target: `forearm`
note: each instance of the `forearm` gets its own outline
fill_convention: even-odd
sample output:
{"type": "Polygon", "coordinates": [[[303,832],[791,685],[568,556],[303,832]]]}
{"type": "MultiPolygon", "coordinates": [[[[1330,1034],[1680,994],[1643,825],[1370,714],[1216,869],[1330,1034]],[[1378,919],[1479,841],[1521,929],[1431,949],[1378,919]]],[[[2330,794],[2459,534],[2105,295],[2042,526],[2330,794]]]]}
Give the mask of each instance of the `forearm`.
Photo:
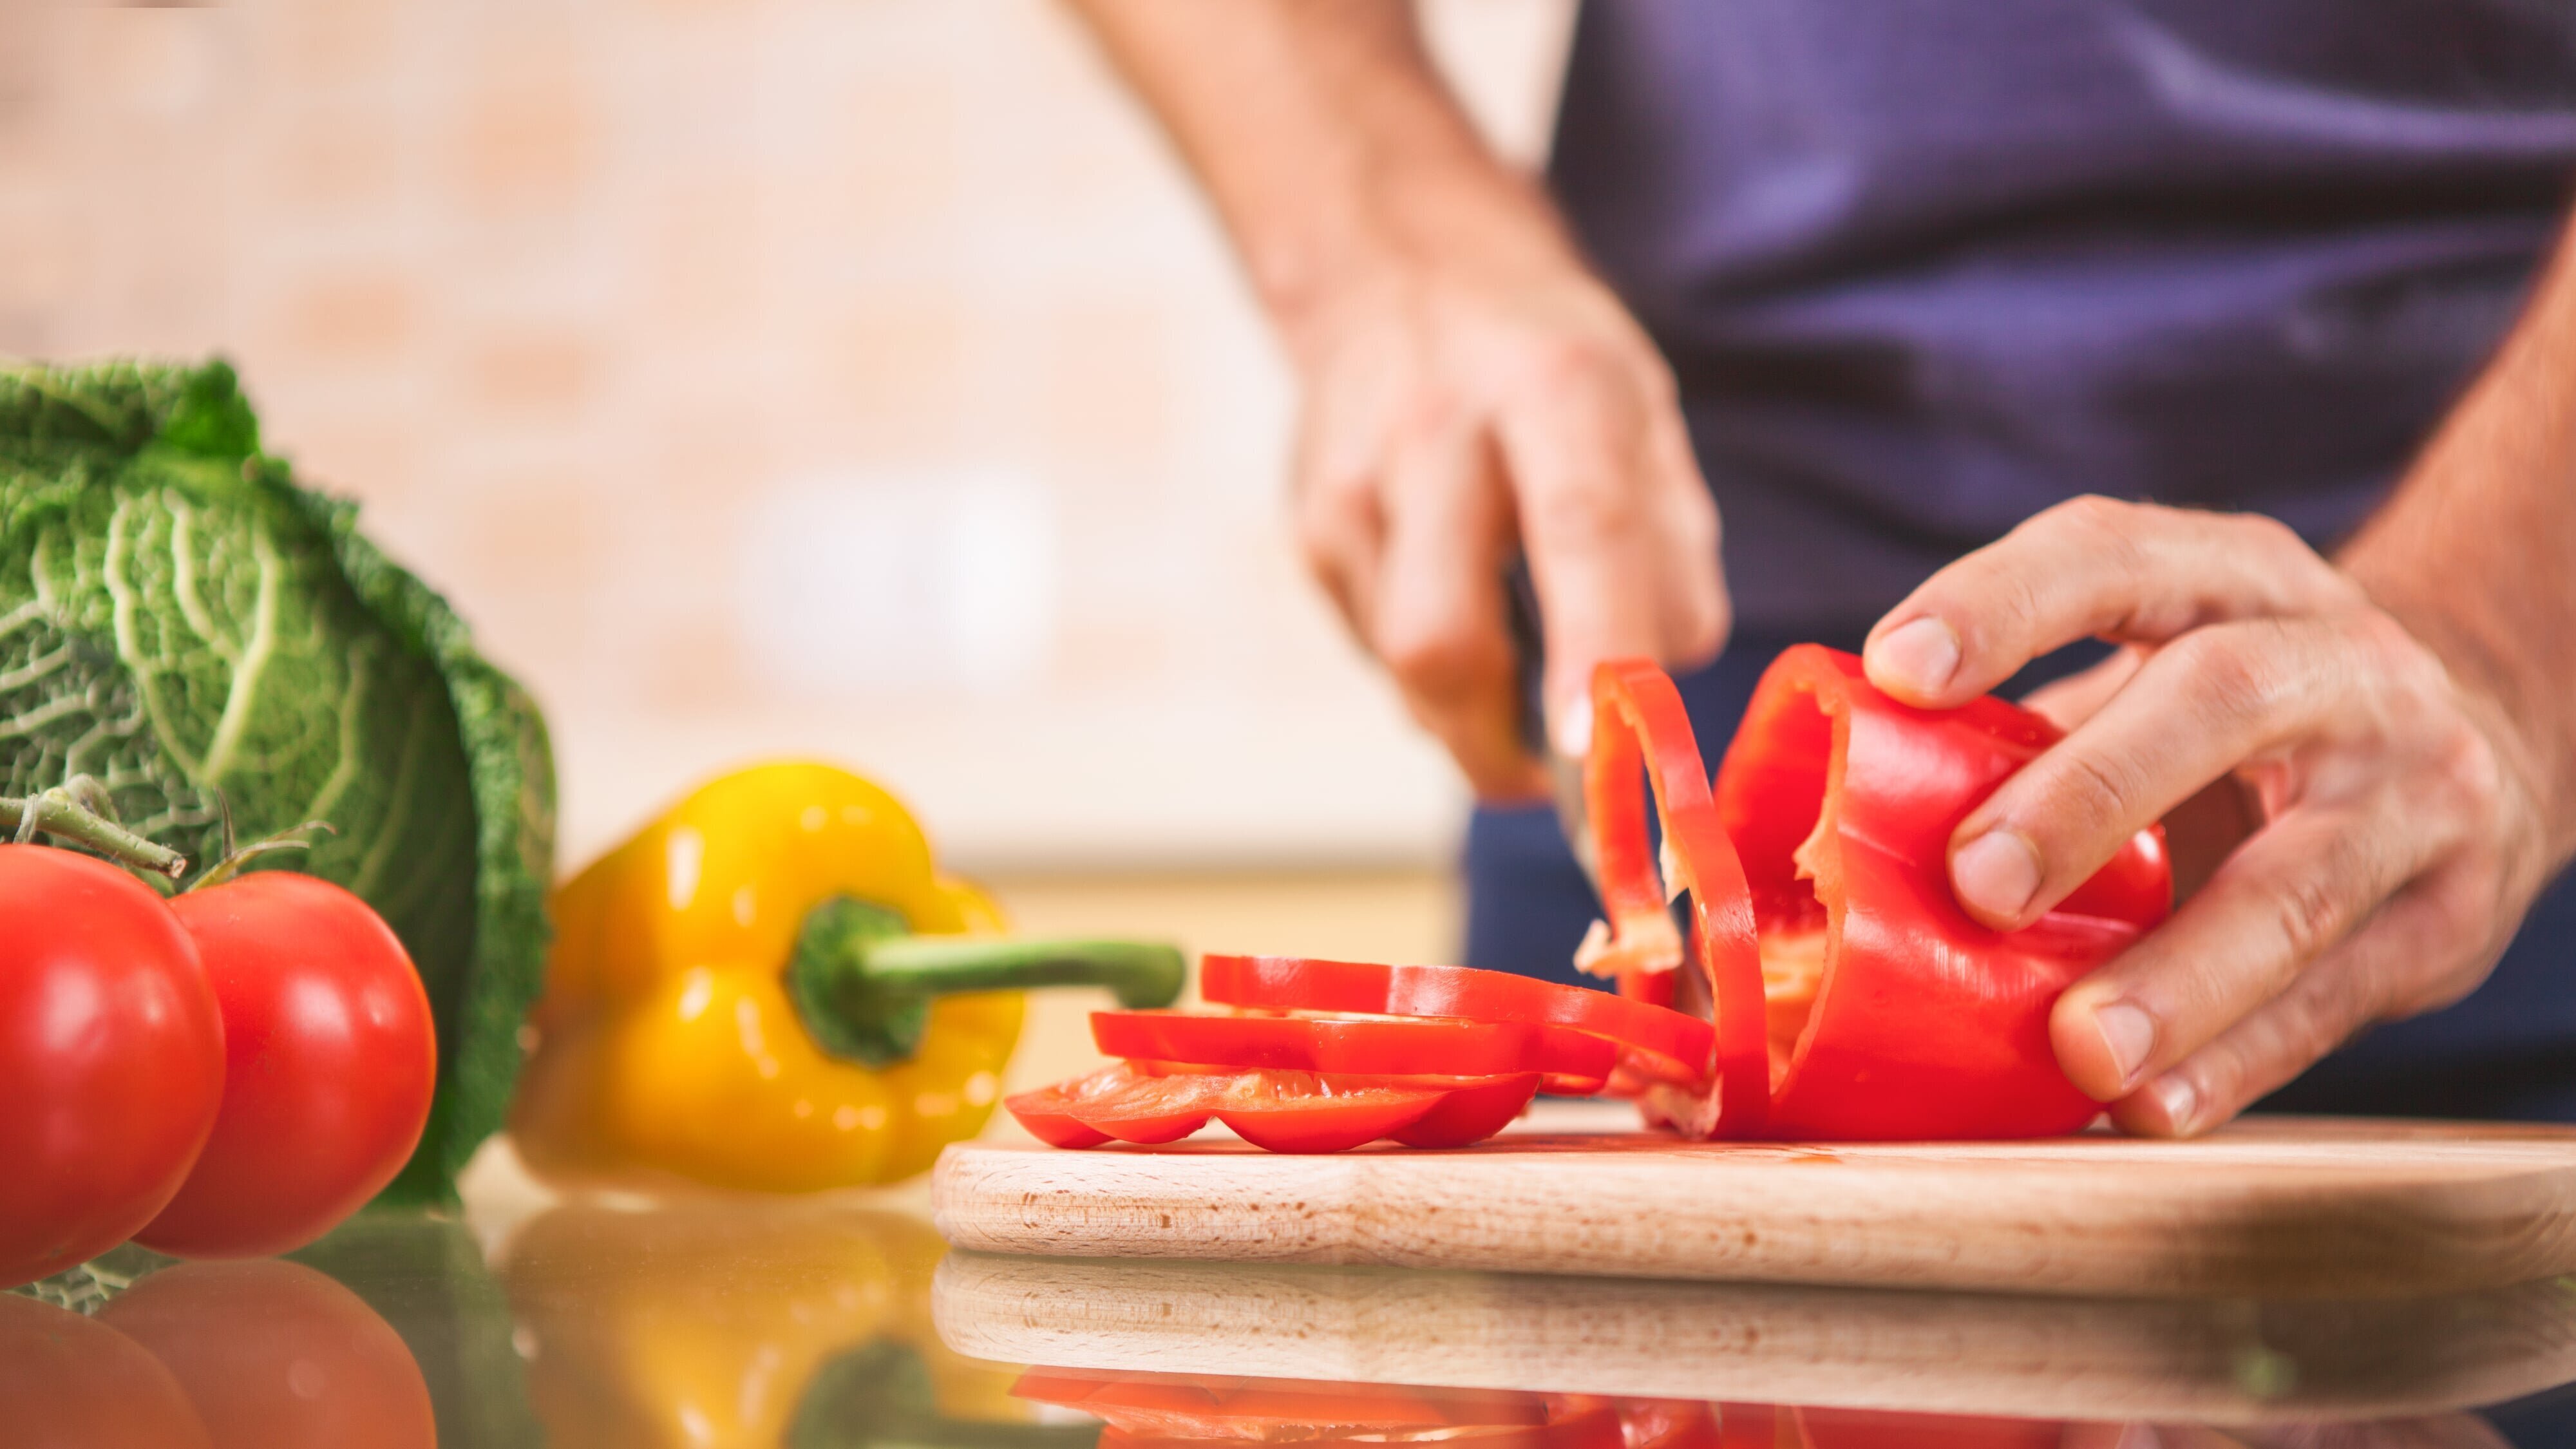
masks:
{"type": "Polygon", "coordinates": [[[1566,265],[1575,255],[1552,208],[1532,181],[1492,155],[1429,64],[1407,0],[1072,0],[1131,84],[1151,105],[1219,209],[1261,300],[1296,350],[1324,312],[1389,266],[1431,254],[1506,268],[1566,265]]]}
{"type": "Polygon", "coordinates": [[[2393,496],[2338,560],[2375,599],[2443,658],[2458,681],[2485,697],[2510,726],[2507,765],[2526,776],[2539,800],[2553,866],[2576,852],[2576,231],[2572,231],[2538,284],[2524,318],[2393,496]]]}

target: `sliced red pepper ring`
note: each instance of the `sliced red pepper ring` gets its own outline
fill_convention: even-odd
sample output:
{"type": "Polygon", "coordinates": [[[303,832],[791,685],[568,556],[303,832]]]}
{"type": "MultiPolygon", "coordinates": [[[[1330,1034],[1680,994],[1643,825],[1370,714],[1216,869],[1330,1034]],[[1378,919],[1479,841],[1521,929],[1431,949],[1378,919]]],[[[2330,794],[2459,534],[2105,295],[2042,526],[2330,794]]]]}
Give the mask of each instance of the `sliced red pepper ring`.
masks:
{"type": "Polygon", "coordinates": [[[1669,1001],[1672,975],[1685,959],[1666,904],[1683,891],[1689,891],[1696,959],[1708,981],[1715,1010],[1713,1063],[1707,1090],[1668,1089],[1654,1094],[1673,1103],[1660,1109],[1691,1136],[1751,1137],[1762,1132],[1769,1101],[1762,978],[1752,903],[1741,864],[1718,815],[1688,715],[1669,677],[1648,661],[1621,660],[1598,665],[1593,679],[1594,737],[1585,762],[1585,793],[1606,916],[1576,960],[1586,971],[1618,977],[1622,994],[1669,1001]],[[1650,798],[1663,826],[1663,871],[1658,871],[1646,826],[1650,798]],[[1649,789],[1636,789],[1642,771],[1649,789]]]}
{"type": "Polygon", "coordinates": [[[1081,1078],[1007,1098],[1004,1105],[1033,1133],[1056,1147],[1096,1147],[1113,1138],[1139,1145],[1162,1145],[1190,1136],[1214,1117],[1251,1144],[1274,1152],[1317,1153],[1340,1151],[1392,1135],[1419,1147],[1462,1146],[1498,1131],[1524,1108],[1541,1083],[1539,1073],[1454,1078],[1324,1074],[1263,1068],[1196,1072],[1155,1063],[1120,1063],[1081,1078]]]}
{"type": "Polygon", "coordinates": [[[1448,1089],[1430,1110],[1407,1125],[1386,1134],[1402,1144],[1424,1148],[1451,1148],[1469,1145],[1495,1135],[1526,1111],[1542,1082],[1535,1073],[1493,1078],[1484,1083],[1448,1089]]]}
{"type": "Polygon", "coordinates": [[[1113,1140],[1110,1136],[1075,1117],[1066,1098],[1071,1090],[1080,1086],[1085,1079],[1075,1079],[1007,1097],[1005,1107],[1033,1135],[1052,1146],[1067,1149],[1087,1149],[1113,1140]]]}
{"type": "Polygon", "coordinates": [[[1395,1435],[1489,1425],[1530,1426],[1548,1422],[1548,1404],[1539,1396],[1512,1390],[1423,1388],[1352,1382],[1241,1378],[1134,1370],[1034,1368],[1025,1371],[1011,1390],[1011,1396],[1080,1410],[1124,1430],[1188,1439],[1266,1439],[1274,1436],[1303,1439],[1308,1431],[1395,1435]]]}
{"type": "Polygon", "coordinates": [[[1205,1100],[1212,1092],[1207,1082],[1193,1080],[1168,1084],[1140,1074],[1122,1063],[1064,1082],[1005,1098],[1005,1107],[1034,1135],[1060,1148],[1087,1148],[1115,1139],[1149,1146],[1172,1142],[1198,1131],[1211,1116],[1205,1100]]]}
{"type": "Polygon", "coordinates": [[[1306,958],[1210,954],[1202,959],[1199,984],[1202,997],[1212,1004],[1261,1009],[1555,1024],[1616,1042],[1646,1077],[1694,1083],[1706,1077],[1715,1036],[1708,1022],[1671,1009],[1604,991],[1476,968],[1440,965],[1391,965],[1306,958]]]}
{"type": "Polygon", "coordinates": [[[1095,1044],[1107,1055],[1158,1062],[1355,1075],[1475,1077],[1542,1072],[1550,1089],[1588,1093],[1599,1089],[1617,1060],[1616,1046],[1604,1038],[1549,1023],[1463,1021],[1447,1019],[1237,1016],[1157,1011],[1102,1011],[1091,1016],[1095,1044]]]}
{"type": "Polygon", "coordinates": [[[1410,1445],[1472,1445],[1479,1449],[1622,1449],[1622,1421],[1617,1400],[1503,1390],[1429,1388],[1121,1371],[1040,1368],[1028,1370],[1011,1390],[1014,1396],[1078,1410],[1105,1421],[1101,1444],[1122,1449],[1179,1449],[1210,1445],[1295,1445],[1302,1449],[1379,1449],[1410,1445]]]}

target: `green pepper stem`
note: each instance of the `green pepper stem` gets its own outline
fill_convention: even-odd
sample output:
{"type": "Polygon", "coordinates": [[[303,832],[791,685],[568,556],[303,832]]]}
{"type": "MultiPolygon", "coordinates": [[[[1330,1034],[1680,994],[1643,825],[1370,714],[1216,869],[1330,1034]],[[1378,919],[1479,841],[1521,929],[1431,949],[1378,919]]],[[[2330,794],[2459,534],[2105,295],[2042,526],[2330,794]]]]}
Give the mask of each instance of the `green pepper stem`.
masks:
{"type": "Polygon", "coordinates": [[[808,912],[785,975],[786,986],[812,1036],[825,1051],[879,1069],[910,1059],[920,1049],[931,999],[949,994],[1074,985],[1105,986],[1129,1009],[1168,1005],[1178,996],[1186,973],[1182,953],[1171,945],[1113,940],[910,936],[901,917],[882,907],[840,896],[808,912]]]}
{"type": "Polygon", "coordinates": [[[9,831],[17,843],[30,843],[40,833],[75,843],[121,864],[163,875],[177,881],[189,868],[186,857],[118,825],[99,807],[105,804],[104,790],[85,775],[66,785],[23,798],[0,797],[0,830],[9,831]]]}
{"type": "Polygon", "coordinates": [[[1098,1424],[1041,1424],[956,1420],[939,1413],[934,1386],[918,1353],[908,1345],[881,1339],[821,1364],[810,1377],[784,1441],[792,1449],[1094,1449],[1101,1432],[1098,1424]]]}

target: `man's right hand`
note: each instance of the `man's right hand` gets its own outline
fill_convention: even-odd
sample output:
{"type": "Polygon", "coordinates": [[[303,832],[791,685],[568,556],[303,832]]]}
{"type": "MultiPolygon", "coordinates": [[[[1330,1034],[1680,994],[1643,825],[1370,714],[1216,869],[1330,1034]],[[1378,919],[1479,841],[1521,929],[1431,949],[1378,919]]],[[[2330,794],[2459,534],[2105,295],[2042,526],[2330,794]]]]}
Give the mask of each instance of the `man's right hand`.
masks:
{"type": "Polygon", "coordinates": [[[1154,107],[1217,204],[1301,374],[1305,402],[1295,469],[1295,516],[1305,556],[1364,646],[1385,662],[1416,717],[1443,741],[1483,797],[1539,794],[1545,777],[1522,743],[1502,580],[1515,551],[1526,556],[1537,591],[1548,661],[1544,704],[1556,748],[1578,755],[1589,741],[1589,674],[1601,659],[1640,655],[1685,668],[1715,655],[1730,618],[1717,558],[1718,520],[1691,453],[1670,372],[1643,331],[1588,269],[1537,186],[1490,154],[1429,66],[1405,0],[1075,0],[1118,63],[1154,107]]]}
{"type": "Polygon", "coordinates": [[[1545,779],[1519,736],[1515,660],[1505,621],[1504,574],[1515,548],[1526,555],[1538,596],[1547,657],[1545,711],[1557,749],[1578,755],[1588,741],[1588,679],[1597,661],[1634,654],[1687,665],[1711,658],[1725,639],[1729,611],[1717,561],[1718,519],[1682,426],[1671,375],[1653,346],[1605,288],[1578,268],[1494,274],[1470,259],[1475,241],[1461,236],[1454,254],[1380,269],[1291,336],[1305,388],[1295,475],[1295,519],[1305,558],[1363,645],[1385,663],[1417,720],[1443,741],[1481,796],[1504,799],[1543,792],[1545,779]]]}

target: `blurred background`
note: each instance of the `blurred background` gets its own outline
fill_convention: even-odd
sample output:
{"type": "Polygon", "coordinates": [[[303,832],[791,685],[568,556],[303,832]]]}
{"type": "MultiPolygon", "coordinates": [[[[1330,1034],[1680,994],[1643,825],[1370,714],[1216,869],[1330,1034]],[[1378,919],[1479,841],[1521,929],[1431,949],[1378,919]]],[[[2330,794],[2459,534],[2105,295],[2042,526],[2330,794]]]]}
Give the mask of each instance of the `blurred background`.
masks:
{"type": "MultiPolygon", "coordinates": [[[[133,353],[231,356],[267,422],[267,444],[324,487],[363,499],[374,536],[449,596],[548,710],[562,779],[562,867],[573,870],[699,778],[753,756],[818,754],[872,773],[915,804],[947,859],[994,884],[1026,928],[1161,930],[1195,945],[1436,960],[1454,950],[1449,868],[1464,792],[1304,579],[1284,526],[1290,381],[1207,208],[1075,23],[1046,0],[256,0],[218,7],[96,7],[0,0],[0,352],[58,360],[133,353]]],[[[1449,0],[1424,7],[1437,56],[1499,148],[1534,163],[1543,153],[1571,8],[1565,0],[1449,0]]]]}

